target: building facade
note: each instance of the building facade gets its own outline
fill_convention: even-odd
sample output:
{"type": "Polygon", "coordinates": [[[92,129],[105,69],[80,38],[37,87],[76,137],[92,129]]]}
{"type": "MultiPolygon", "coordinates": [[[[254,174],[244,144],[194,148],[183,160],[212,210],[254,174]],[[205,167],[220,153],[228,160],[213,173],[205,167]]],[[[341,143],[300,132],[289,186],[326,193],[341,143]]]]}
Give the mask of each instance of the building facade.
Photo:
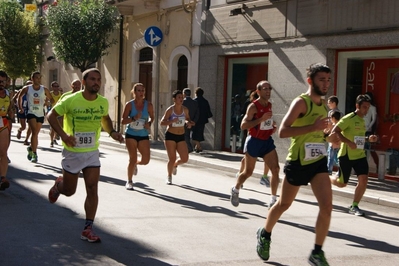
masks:
{"type": "MultiPolygon", "coordinates": [[[[202,32],[200,52],[199,84],[211,98],[215,99],[214,106],[224,106],[216,111],[215,124],[221,127],[215,129],[215,149],[240,151],[243,133],[232,130],[237,119],[235,112],[236,101],[243,104],[249,91],[253,91],[257,82],[263,79],[269,80],[274,88],[272,92],[273,116],[279,125],[293,99],[307,90],[306,69],[310,64],[317,62],[327,63],[333,70],[333,84],[328,95],[337,95],[339,99],[339,109],[346,113],[355,110],[355,96],[369,92],[373,93],[378,115],[378,124],[375,132],[380,136],[380,142],[372,147],[387,160],[391,150],[399,148],[399,133],[398,126],[388,118],[399,112],[399,107],[396,103],[399,96],[395,81],[399,68],[399,18],[395,15],[399,10],[399,2],[392,0],[373,1],[317,0],[285,0],[263,1],[209,0],[203,11],[202,32]]],[[[274,136],[280,160],[283,161],[287,154],[290,139],[280,139],[274,136]]],[[[370,164],[377,171],[378,161],[370,164]]]]}

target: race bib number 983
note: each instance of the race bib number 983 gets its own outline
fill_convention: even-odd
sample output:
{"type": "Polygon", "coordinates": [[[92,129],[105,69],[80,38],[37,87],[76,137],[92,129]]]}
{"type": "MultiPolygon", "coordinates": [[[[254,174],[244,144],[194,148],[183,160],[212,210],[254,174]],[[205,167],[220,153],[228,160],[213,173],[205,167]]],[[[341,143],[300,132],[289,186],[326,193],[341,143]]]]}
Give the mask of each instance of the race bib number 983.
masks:
{"type": "Polygon", "coordinates": [[[76,146],[74,147],[83,148],[90,148],[95,146],[95,136],[96,136],[95,132],[76,132],[75,135],[76,142],[76,146]]]}

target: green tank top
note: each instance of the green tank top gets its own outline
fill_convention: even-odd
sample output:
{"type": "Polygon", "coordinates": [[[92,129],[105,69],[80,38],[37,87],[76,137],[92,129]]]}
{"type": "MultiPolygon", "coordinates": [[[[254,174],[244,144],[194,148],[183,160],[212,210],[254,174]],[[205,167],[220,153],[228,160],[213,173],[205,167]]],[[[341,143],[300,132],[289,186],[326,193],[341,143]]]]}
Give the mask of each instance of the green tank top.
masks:
{"type": "MultiPolygon", "coordinates": [[[[326,143],[324,139],[324,132],[321,130],[312,132],[299,136],[291,137],[291,143],[288,155],[286,159],[289,161],[293,161],[300,160],[301,165],[307,165],[315,162],[321,159],[326,156],[326,143]]],[[[316,119],[320,116],[323,118],[327,117],[328,111],[323,99],[323,104],[319,105],[313,103],[308,94],[301,94],[299,97],[306,101],[307,109],[307,113],[302,117],[296,119],[292,125],[292,127],[300,127],[310,125],[314,123],[316,119]]]]}

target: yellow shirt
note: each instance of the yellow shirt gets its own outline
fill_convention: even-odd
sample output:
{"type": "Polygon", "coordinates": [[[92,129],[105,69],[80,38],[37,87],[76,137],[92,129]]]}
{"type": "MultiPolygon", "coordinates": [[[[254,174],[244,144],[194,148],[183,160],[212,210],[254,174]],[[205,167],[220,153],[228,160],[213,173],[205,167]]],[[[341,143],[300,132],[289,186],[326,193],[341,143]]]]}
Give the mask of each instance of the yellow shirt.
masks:
{"type": "Polygon", "coordinates": [[[11,102],[10,97],[7,95],[6,94],[4,98],[1,98],[0,96],[0,116],[7,116],[8,114],[9,107],[11,102]]]}
{"type": "Polygon", "coordinates": [[[62,95],[61,91],[60,93],[59,91],[58,95],[55,95],[53,91],[50,92],[54,100],[53,106],[54,105],[55,105],[61,97],[62,95]]]}

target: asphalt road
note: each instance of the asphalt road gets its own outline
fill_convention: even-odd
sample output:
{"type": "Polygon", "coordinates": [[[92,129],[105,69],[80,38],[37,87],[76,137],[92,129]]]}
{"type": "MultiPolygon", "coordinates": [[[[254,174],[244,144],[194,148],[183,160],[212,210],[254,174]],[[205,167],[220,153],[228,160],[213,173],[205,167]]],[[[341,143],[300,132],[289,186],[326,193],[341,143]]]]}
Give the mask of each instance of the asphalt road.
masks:
{"type": "MultiPolygon", "coordinates": [[[[126,151],[103,146],[101,150],[101,179],[99,185],[100,202],[95,223],[96,232],[102,239],[102,243],[94,244],[79,240],[84,223],[84,208],[85,190],[83,180],[79,180],[78,189],[72,197],[61,196],[55,205],[47,201],[47,194],[56,176],[60,174],[61,147],[50,148],[47,135],[40,134],[39,162],[35,165],[26,159],[26,146],[13,138],[9,154],[11,161],[8,177],[11,182],[10,188],[0,193],[0,265],[263,265],[256,253],[256,229],[264,224],[269,200],[269,190],[259,184],[256,178],[249,179],[240,194],[241,200],[240,206],[236,208],[229,203],[229,192],[235,177],[230,173],[188,165],[179,167],[172,186],[166,185],[166,162],[160,158],[153,158],[148,166],[139,166],[138,176],[134,178],[135,191],[125,191],[125,175],[128,158],[126,151]]],[[[362,207],[369,213],[365,218],[347,214],[348,199],[335,196],[330,232],[323,248],[330,265],[396,265],[399,260],[399,213],[397,209],[363,202],[362,207]]],[[[284,214],[272,234],[271,259],[265,264],[276,265],[307,265],[307,258],[314,242],[314,225],[318,210],[314,197],[309,189],[303,187],[291,208],[284,214]]]]}

